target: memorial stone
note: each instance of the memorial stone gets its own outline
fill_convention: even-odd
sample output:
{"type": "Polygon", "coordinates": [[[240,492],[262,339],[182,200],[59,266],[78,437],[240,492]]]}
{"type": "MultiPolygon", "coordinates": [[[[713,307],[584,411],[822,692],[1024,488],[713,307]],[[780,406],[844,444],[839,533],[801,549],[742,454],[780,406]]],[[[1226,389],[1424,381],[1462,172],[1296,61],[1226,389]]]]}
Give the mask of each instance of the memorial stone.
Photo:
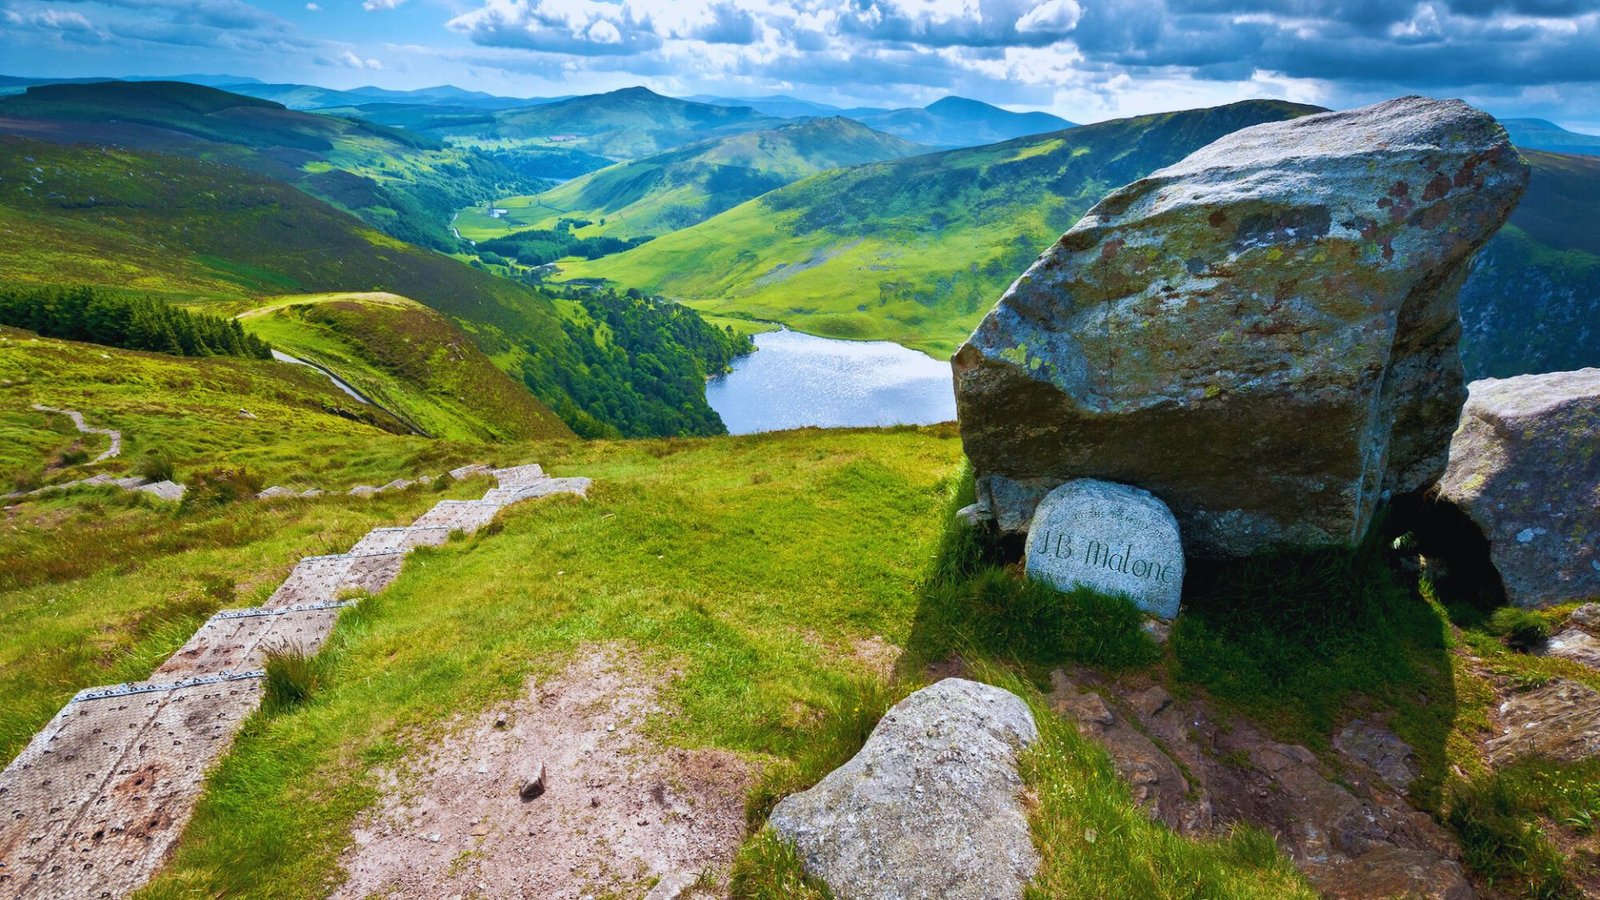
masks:
{"type": "Polygon", "coordinates": [[[1046,581],[1064,591],[1084,586],[1103,593],[1126,595],[1141,609],[1167,620],[1177,617],[1185,565],[1177,523],[1168,506],[1149,492],[1135,487],[1091,479],[1076,479],[1052,490],[1036,508],[1027,540],[1025,568],[1028,576],[1046,581]]]}

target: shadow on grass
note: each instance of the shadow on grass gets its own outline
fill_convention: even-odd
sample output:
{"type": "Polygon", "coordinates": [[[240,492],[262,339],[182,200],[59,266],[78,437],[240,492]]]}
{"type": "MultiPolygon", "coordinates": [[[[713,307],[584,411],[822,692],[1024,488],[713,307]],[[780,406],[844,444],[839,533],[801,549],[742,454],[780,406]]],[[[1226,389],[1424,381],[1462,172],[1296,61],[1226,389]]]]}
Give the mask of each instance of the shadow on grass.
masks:
{"type": "MultiPolygon", "coordinates": [[[[1412,791],[1418,805],[1437,812],[1448,767],[1446,744],[1459,711],[1449,647],[1448,621],[1417,590],[1392,548],[1398,526],[1392,516],[1375,523],[1366,542],[1355,548],[1275,551],[1228,562],[1190,560],[1181,614],[1175,623],[1165,659],[1174,688],[1202,688],[1219,704],[1260,723],[1280,739],[1324,750],[1345,721],[1359,715],[1382,715],[1416,753],[1422,772],[1412,791]]],[[[1082,591],[1063,593],[1022,579],[1005,546],[984,531],[966,526],[953,512],[973,498],[969,477],[950,498],[947,531],[919,590],[920,600],[901,667],[920,668],[958,654],[1018,664],[1039,682],[1048,668],[1072,662],[1113,670],[1150,666],[1162,659],[1162,651],[1141,631],[1141,615],[1125,600],[1082,591]]]]}

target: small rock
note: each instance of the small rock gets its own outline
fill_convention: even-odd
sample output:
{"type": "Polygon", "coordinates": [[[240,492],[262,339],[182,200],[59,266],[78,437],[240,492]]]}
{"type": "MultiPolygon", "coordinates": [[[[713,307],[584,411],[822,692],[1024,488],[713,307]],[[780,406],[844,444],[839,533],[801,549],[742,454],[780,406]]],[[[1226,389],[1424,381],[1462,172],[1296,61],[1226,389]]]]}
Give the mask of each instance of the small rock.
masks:
{"type": "Polygon", "coordinates": [[[809,790],[785,798],[774,809],[768,823],[782,839],[794,845],[807,872],[825,883],[837,900],[906,900],[935,897],[951,900],[993,900],[1020,897],[1039,864],[1020,796],[1024,786],[1017,770],[1016,752],[1037,740],[1039,733],[1027,704],[1003,689],[950,677],[910,695],[884,715],[856,756],[809,790]]]}
{"type": "Polygon", "coordinates": [[[1153,717],[1171,705],[1172,697],[1165,689],[1159,686],[1154,686],[1129,696],[1128,702],[1141,717],[1153,717]]]}
{"type": "Polygon", "coordinates": [[[242,408],[238,410],[238,418],[249,419],[257,419],[257,416],[245,409],[242,408]]]}
{"type": "Polygon", "coordinates": [[[1568,625],[1584,629],[1592,633],[1600,632],[1600,603],[1586,603],[1573,611],[1569,616],[1567,621],[1568,625]]]}
{"type": "Polygon", "coordinates": [[[483,825],[479,825],[471,830],[471,835],[478,837],[487,836],[489,833],[489,828],[483,825]]]}
{"type": "Polygon", "coordinates": [[[697,874],[685,872],[673,872],[662,876],[656,884],[645,896],[644,900],[677,900],[698,884],[700,879],[697,874]]]}
{"type": "Polygon", "coordinates": [[[520,797],[526,801],[536,799],[544,793],[546,788],[546,769],[544,763],[540,762],[532,771],[531,775],[524,781],[519,790],[520,797]]]}
{"type": "Polygon", "coordinates": [[[440,843],[442,839],[442,835],[436,832],[429,835],[428,840],[433,843],[440,843]]]}
{"type": "Polygon", "coordinates": [[[1569,628],[1549,638],[1541,652],[1545,655],[1567,659],[1592,668],[1600,668],[1600,640],[1588,633],[1574,628],[1569,628]]]}
{"type": "Polygon", "coordinates": [[[977,528],[992,520],[992,516],[987,505],[981,502],[977,502],[966,506],[957,511],[956,517],[965,523],[968,527],[977,528]]]}
{"type": "Polygon", "coordinates": [[[1358,719],[1351,722],[1334,737],[1334,745],[1336,749],[1371,768],[1382,780],[1400,792],[1407,791],[1419,773],[1417,758],[1409,745],[1386,727],[1378,723],[1358,719]]]}
{"type": "Polygon", "coordinates": [[[1600,693],[1578,682],[1562,679],[1525,693],[1514,695],[1502,704],[1499,713],[1507,732],[1486,742],[1491,765],[1498,768],[1516,760],[1537,755],[1561,762],[1572,762],[1600,754],[1600,693]]]}
{"type": "Polygon", "coordinates": [[[164,501],[174,502],[181,501],[186,491],[185,486],[169,480],[164,480],[138,486],[136,490],[150,494],[164,501]]]}

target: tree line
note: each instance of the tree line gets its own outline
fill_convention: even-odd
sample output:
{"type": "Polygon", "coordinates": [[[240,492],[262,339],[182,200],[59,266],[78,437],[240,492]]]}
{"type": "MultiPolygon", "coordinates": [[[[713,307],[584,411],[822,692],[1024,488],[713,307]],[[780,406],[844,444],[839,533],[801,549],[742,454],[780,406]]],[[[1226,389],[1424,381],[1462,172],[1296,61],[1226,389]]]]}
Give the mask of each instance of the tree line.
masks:
{"type": "Polygon", "coordinates": [[[152,297],[117,295],[90,286],[11,289],[0,289],[0,324],[26,329],[47,337],[89,342],[126,349],[160,352],[181,356],[207,356],[222,355],[270,359],[270,345],[245,332],[236,320],[189,312],[152,297]]]}
{"type": "Polygon", "coordinates": [[[563,322],[579,355],[539,372],[524,371],[524,381],[537,395],[548,396],[543,379],[558,385],[572,400],[552,404],[556,411],[581,436],[589,438],[725,434],[725,425],[705,399],[706,377],[726,371],[734,358],[755,350],[751,338],[706,322],[692,309],[633,290],[620,294],[610,290],[557,294],[581,302],[588,314],[586,323],[563,322]]]}

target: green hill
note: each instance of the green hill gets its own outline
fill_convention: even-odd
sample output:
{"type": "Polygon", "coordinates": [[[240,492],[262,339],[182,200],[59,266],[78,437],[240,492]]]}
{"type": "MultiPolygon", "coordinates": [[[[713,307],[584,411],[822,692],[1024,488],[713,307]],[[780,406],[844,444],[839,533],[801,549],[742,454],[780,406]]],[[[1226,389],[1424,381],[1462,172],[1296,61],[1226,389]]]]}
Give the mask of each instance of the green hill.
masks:
{"type": "MultiPolygon", "coordinates": [[[[596,333],[581,305],[478,270],[380,234],[343,213],[281,183],[233,167],[184,157],[102,148],[71,147],[0,136],[0,281],[28,284],[91,284],[154,294],[187,304],[227,301],[230,312],[261,305],[252,299],[288,294],[385,291],[410,297],[445,315],[506,373],[526,386],[570,426],[586,435],[704,433],[722,429],[701,395],[685,396],[682,387],[725,365],[725,355],[694,351],[668,357],[672,379],[662,379],[660,353],[641,360],[629,355],[626,334],[614,340],[596,333]]],[[[701,322],[663,313],[636,319],[641,335],[689,330],[721,341],[721,333],[701,322]]]]}
{"type": "Polygon", "coordinates": [[[878,130],[927,145],[950,148],[973,147],[1021,137],[1072,128],[1075,123],[1041,112],[1017,113],[975,100],[950,95],[923,108],[906,108],[853,116],[860,122],[878,130]]]}
{"type": "Polygon", "coordinates": [[[743,107],[726,107],[668,98],[642,87],[637,87],[505,110],[485,110],[466,107],[442,108],[418,104],[359,105],[353,111],[370,121],[433,135],[467,138],[477,145],[490,147],[527,144],[586,152],[618,160],[635,159],[713,137],[774,127],[783,121],[743,107]]]}
{"type": "Polygon", "coordinates": [[[1570,131],[1544,119],[1527,118],[1523,119],[1504,119],[1500,122],[1507,130],[1514,144],[1519,148],[1573,154],[1600,155],[1600,136],[1570,131]]]}
{"type": "Polygon", "coordinates": [[[562,218],[594,223],[577,231],[580,236],[606,234],[623,238],[661,234],[686,228],[745,201],[808,176],[834,168],[909,156],[929,148],[875,131],[847,118],[806,119],[776,128],[719,138],[603,169],[534,196],[500,199],[493,204],[505,213],[492,218],[479,206],[462,210],[455,223],[463,237],[474,240],[491,239],[522,228],[555,229],[562,218]]]}
{"type": "Polygon", "coordinates": [[[1277,101],[1248,101],[1215,108],[1116,120],[992,145],[877,163],[820,174],[762,196],[687,229],[662,236],[624,254],[563,266],[565,277],[603,279],[669,296],[710,313],[778,321],[809,332],[841,338],[888,339],[944,356],[952,352],[1010,282],[1105,192],[1178,160],[1223,135],[1246,126],[1306,114],[1317,108],[1277,101]]]}
{"type": "Polygon", "coordinates": [[[573,432],[533,395],[502,372],[455,326],[442,315],[410,299],[387,293],[290,295],[238,314],[247,331],[270,342],[274,348],[328,369],[372,401],[430,436],[460,440],[493,441],[571,437],[573,432]]]}
{"type": "Polygon", "coordinates": [[[1532,167],[1530,186],[1507,226],[1481,251],[1459,297],[1463,324],[1463,359],[1470,377],[1503,377],[1532,372],[1563,371],[1600,365],[1600,216],[1600,158],[1522,150],[1532,167]]]}
{"type": "Polygon", "coordinates": [[[272,102],[187,83],[153,81],[39,85],[18,96],[0,98],[0,132],[56,142],[101,144],[174,153],[233,164],[287,183],[355,214],[374,227],[413,243],[452,251],[459,243],[447,228],[454,209],[493,196],[505,186],[539,183],[473,151],[448,147],[434,139],[361,121],[295,111],[272,102]]]}

